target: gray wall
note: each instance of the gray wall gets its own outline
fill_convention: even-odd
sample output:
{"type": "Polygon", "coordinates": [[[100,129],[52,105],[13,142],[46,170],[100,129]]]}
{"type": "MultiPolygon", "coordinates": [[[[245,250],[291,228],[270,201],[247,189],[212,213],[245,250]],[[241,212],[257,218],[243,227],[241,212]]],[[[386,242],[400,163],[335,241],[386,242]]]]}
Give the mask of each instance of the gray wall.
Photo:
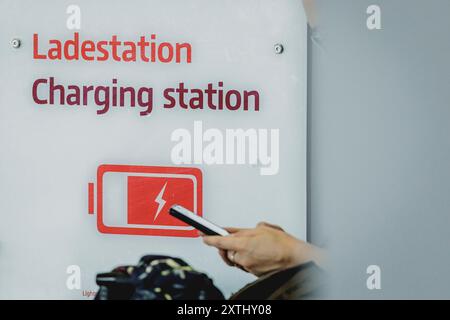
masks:
{"type": "Polygon", "coordinates": [[[310,48],[309,127],[309,200],[310,234],[312,242],[328,247],[331,255],[333,295],[343,298],[428,298],[433,297],[450,298],[450,251],[450,168],[450,1],[442,0],[423,1],[409,0],[385,1],[323,1],[318,1],[320,47],[312,42],[310,48]],[[366,28],[366,8],[371,4],[379,4],[382,10],[382,30],[370,31],[366,28]],[[382,272],[382,289],[370,291],[366,288],[366,267],[371,264],[380,265],[382,272]]]}

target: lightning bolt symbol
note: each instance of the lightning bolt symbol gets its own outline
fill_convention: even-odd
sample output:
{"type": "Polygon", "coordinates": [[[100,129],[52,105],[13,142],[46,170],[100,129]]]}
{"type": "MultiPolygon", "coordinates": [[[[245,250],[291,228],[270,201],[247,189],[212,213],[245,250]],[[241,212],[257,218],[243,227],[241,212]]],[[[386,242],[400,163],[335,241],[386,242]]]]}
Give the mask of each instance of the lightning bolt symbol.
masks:
{"type": "Polygon", "coordinates": [[[166,202],[163,198],[164,193],[167,185],[167,181],[165,184],[154,201],[159,204],[156,215],[155,214],[154,221],[155,221],[166,203],[166,202]]]}

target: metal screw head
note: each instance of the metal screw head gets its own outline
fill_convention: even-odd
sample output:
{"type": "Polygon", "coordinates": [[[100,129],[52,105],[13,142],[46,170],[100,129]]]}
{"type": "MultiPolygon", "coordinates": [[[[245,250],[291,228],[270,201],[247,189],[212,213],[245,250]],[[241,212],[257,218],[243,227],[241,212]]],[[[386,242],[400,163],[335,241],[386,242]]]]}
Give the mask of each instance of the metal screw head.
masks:
{"type": "Polygon", "coordinates": [[[283,45],[281,44],[275,44],[274,49],[276,54],[280,54],[283,53],[284,49],[283,45]]]}
{"type": "Polygon", "coordinates": [[[11,42],[12,47],[15,48],[19,48],[21,44],[21,41],[18,39],[13,39],[11,42]]]}

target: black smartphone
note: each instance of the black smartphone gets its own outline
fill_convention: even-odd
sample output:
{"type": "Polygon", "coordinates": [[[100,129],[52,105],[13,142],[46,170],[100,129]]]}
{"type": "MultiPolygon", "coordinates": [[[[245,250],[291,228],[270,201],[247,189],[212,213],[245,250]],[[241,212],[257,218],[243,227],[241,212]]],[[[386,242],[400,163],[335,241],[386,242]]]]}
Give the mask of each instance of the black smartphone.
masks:
{"type": "Polygon", "coordinates": [[[225,236],[230,234],[224,229],[203,218],[199,216],[187,209],[179,205],[175,205],[170,208],[169,213],[174,217],[182,221],[200,231],[207,235],[216,235],[225,236]]]}

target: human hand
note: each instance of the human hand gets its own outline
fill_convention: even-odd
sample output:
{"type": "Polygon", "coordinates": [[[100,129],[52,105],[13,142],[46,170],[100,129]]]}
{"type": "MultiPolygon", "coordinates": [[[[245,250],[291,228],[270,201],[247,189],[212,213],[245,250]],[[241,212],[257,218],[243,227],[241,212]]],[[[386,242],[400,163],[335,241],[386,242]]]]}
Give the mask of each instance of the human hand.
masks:
{"type": "Polygon", "coordinates": [[[265,223],[259,223],[256,228],[250,229],[230,228],[226,228],[230,235],[228,236],[204,236],[203,240],[205,244],[218,248],[221,256],[226,263],[231,266],[237,266],[249,272],[259,276],[269,272],[281,270],[311,261],[313,261],[320,265],[322,264],[324,256],[323,250],[313,246],[286,233],[280,227],[265,223]]]}

